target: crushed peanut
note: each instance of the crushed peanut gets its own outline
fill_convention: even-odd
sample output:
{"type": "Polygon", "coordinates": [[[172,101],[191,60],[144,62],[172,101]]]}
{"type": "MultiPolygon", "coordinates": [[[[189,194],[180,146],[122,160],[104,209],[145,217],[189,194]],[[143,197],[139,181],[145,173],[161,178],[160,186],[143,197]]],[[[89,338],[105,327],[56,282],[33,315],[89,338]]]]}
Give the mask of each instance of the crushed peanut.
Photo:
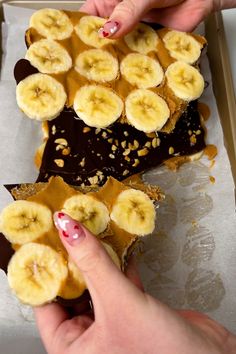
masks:
{"type": "Polygon", "coordinates": [[[54,159],[54,161],[57,166],[62,168],[63,166],[64,168],[64,160],[62,159],[54,159]]]}
{"type": "Polygon", "coordinates": [[[142,148],[144,149],[138,150],[138,154],[137,152],[138,156],[144,156],[148,154],[149,152],[147,148],[142,148]]]}

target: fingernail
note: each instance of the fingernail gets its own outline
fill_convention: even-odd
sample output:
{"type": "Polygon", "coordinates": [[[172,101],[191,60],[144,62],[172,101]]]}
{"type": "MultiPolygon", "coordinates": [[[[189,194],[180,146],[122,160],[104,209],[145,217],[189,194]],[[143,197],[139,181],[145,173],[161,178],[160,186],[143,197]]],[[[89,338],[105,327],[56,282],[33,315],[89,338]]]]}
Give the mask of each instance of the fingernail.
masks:
{"type": "Polygon", "coordinates": [[[55,212],[54,215],[54,223],[60,234],[70,245],[74,245],[80,243],[85,237],[85,233],[83,229],[80,225],[79,223],[63,212],[55,212]]]}
{"type": "Polygon", "coordinates": [[[120,26],[119,22],[115,21],[107,21],[104,25],[104,26],[100,28],[98,32],[99,36],[105,38],[110,37],[116,33],[120,27],[120,26]]]}

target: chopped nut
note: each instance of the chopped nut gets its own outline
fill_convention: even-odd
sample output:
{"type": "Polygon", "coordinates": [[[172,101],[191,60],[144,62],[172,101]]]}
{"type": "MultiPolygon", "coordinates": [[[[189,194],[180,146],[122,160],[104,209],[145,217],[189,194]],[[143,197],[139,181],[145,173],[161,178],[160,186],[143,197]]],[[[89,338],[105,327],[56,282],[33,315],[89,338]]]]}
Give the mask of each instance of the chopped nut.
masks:
{"type": "Polygon", "coordinates": [[[127,131],[124,131],[124,135],[127,137],[129,134],[127,131]]]}
{"type": "Polygon", "coordinates": [[[95,154],[99,157],[102,155],[99,153],[95,154]]]}
{"type": "Polygon", "coordinates": [[[115,156],[113,154],[109,154],[109,156],[111,159],[115,159],[115,156]]]}
{"type": "Polygon", "coordinates": [[[188,130],[188,134],[191,136],[192,135],[192,131],[190,130],[188,130]]]}
{"type": "Polygon", "coordinates": [[[85,157],[84,157],[79,164],[80,164],[81,167],[84,167],[85,165],[85,157]]]}
{"type": "Polygon", "coordinates": [[[126,141],[122,141],[121,144],[122,148],[124,148],[125,150],[127,142],[126,141]]]}
{"type": "Polygon", "coordinates": [[[115,139],[115,143],[118,147],[119,143],[118,139],[115,139]]]}
{"type": "Polygon", "coordinates": [[[54,159],[54,161],[58,167],[63,167],[64,165],[64,160],[60,159],[54,159]]]}
{"type": "Polygon", "coordinates": [[[114,151],[117,150],[117,146],[113,145],[112,146],[111,148],[113,152],[114,151]]]}
{"type": "Polygon", "coordinates": [[[108,129],[106,129],[108,133],[110,133],[111,135],[112,131],[113,130],[108,129]]]}
{"type": "Polygon", "coordinates": [[[83,129],[83,133],[87,133],[92,130],[91,129],[90,127],[84,127],[83,129]]]}
{"type": "Polygon", "coordinates": [[[56,133],[56,127],[54,124],[51,129],[52,135],[55,135],[56,133]]]}
{"type": "Polygon", "coordinates": [[[110,143],[113,143],[113,138],[109,138],[107,141],[110,143]]]}
{"type": "Polygon", "coordinates": [[[89,181],[91,185],[96,185],[98,182],[98,176],[92,176],[94,177],[89,177],[88,180],[89,181]]]}
{"type": "Polygon", "coordinates": [[[79,175],[76,179],[77,181],[81,181],[82,179],[79,175]]]}
{"type": "Polygon", "coordinates": [[[99,132],[100,134],[101,129],[102,128],[96,128],[95,132],[96,136],[99,132]]]}
{"type": "Polygon", "coordinates": [[[65,146],[60,144],[59,143],[56,147],[56,151],[58,151],[65,148],[65,146]]]}
{"type": "Polygon", "coordinates": [[[144,156],[148,154],[149,152],[147,148],[142,148],[144,149],[138,150],[138,154],[137,152],[138,156],[144,156]]]}
{"type": "Polygon", "coordinates": [[[155,137],[152,141],[152,147],[155,148],[159,146],[160,144],[160,139],[156,137],[156,139],[155,137]]]}
{"type": "Polygon", "coordinates": [[[134,140],[133,144],[136,150],[139,146],[139,142],[136,140],[134,140]]]}
{"type": "Polygon", "coordinates": [[[172,154],[174,154],[174,148],[172,147],[169,148],[169,152],[170,156],[172,154]]]}
{"type": "Polygon", "coordinates": [[[68,148],[64,148],[62,151],[62,155],[69,155],[71,150],[70,147],[66,147],[68,148]]]}
{"type": "Polygon", "coordinates": [[[130,149],[126,149],[123,153],[124,156],[126,156],[130,154],[131,150],[130,149]]]}
{"type": "Polygon", "coordinates": [[[196,135],[194,133],[190,138],[190,143],[191,145],[195,145],[197,141],[196,135]]]}
{"type": "Polygon", "coordinates": [[[127,156],[126,155],[124,159],[129,162],[130,162],[130,158],[127,156]]]}
{"type": "Polygon", "coordinates": [[[102,171],[97,171],[96,175],[97,175],[100,181],[102,181],[104,179],[104,175],[102,171]]]}
{"type": "Polygon", "coordinates": [[[197,130],[196,133],[196,135],[200,135],[201,134],[201,130],[197,130]]]}
{"type": "Polygon", "coordinates": [[[68,143],[66,139],[62,138],[57,138],[59,139],[55,139],[54,143],[62,145],[65,147],[66,146],[68,146],[68,143]]]}
{"type": "Polygon", "coordinates": [[[155,136],[155,132],[150,132],[152,133],[146,133],[146,136],[149,138],[154,138],[155,136]]]}
{"type": "Polygon", "coordinates": [[[126,170],[124,170],[122,174],[124,175],[122,176],[125,176],[130,173],[129,172],[126,168],[126,170]]]}
{"type": "Polygon", "coordinates": [[[128,144],[128,148],[131,150],[136,150],[139,146],[139,144],[137,140],[136,141],[135,139],[133,144],[129,143],[128,144]]]}
{"type": "Polygon", "coordinates": [[[107,138],[107,134],[104,130],[102,133],[102,136],[104,139],[107,138]]]}
{"type": "Polygon", "coordinates": [[[151,142],[149,141],[145,143],[145,146],[149,148],[151,147],[151,142]]]}
{"type": "Polygon", "coordinates": [[[131,165],[134,167],[135,167],[141,162],[137,159],[135,159],[133,164],[131,165]]]}

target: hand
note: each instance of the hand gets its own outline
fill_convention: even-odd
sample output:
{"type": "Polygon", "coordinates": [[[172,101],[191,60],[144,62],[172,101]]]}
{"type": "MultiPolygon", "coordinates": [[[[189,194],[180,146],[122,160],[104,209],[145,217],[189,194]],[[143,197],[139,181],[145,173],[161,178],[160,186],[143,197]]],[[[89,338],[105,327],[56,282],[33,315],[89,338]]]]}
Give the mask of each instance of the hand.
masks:
{"type": "Polygon", "coordinates": [[[91,295],[94,308],[94,315],[88,313],[71,318],[64,308],[55,302],[35,309],[36,319],[42,339],[49,354],[102,354],[106,353],[113,354],[198,354],[226,354],[235,353],[236,347],[236,338],[224,328],[203,314],[191,311],[174,311],[142,291],[137,275],[132,270],[128,276],[133,279],[133,283],[124,276],[111,260],[97,239],[85,228],[63,213],[56,213],[55,220],[62,241],[69,254],[82,272],[91,295]]]}
{"type": "Polygon", "coordinates": [[[144,20],[150,22],[158,23],[166,27],[170,27],[177,30],[186,31],[191,31],[212,12],[225,8],[229,8],[236,7],[236,0],[184,0],[116,0],[87,0],[85,4],[81,7],[81,11],[94,15],[105,17],[109,17],[109,22],[104,25],[102,32],[108,33],[107,37],[117,38],[126,34],[133,29],[140,20],[144,20]]]}

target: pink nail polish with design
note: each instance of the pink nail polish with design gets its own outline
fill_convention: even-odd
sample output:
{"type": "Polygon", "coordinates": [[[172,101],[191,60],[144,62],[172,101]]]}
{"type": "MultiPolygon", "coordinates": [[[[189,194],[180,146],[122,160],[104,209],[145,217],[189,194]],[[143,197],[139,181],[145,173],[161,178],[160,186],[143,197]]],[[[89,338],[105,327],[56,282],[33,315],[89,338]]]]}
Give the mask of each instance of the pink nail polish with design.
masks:
{"type": "Polygon", "coordinates": [[[100,37],[105,38],[110,37],[116,33],[119,30],[120,26],[119,22],[115,21],[107,21],[104,25],[104,26],[99,29],[98,33],[100,37]]]}
{"type": "Polygon", "coordinates": [[[60,234],[70,245],[73,245],[77,244],[82,241],[85,237],[85,233],[83,229],[80,225],[79,223],[63,212],[55,212],[54,215],[54,223],[60,234]]]}

